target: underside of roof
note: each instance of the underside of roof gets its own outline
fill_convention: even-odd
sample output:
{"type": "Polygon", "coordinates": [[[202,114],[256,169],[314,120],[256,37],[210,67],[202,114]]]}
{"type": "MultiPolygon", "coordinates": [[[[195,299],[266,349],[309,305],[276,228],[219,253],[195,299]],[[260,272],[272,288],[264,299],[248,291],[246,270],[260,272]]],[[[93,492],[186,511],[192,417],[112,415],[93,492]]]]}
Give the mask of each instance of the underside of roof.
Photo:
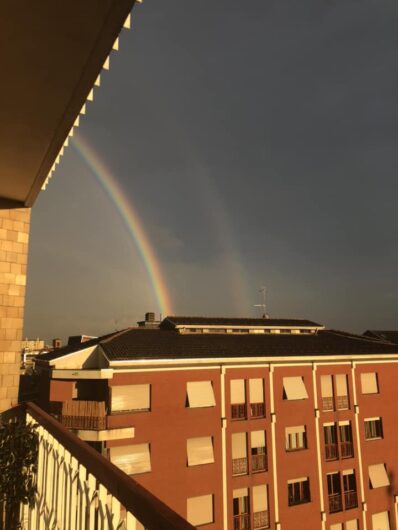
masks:
{"type": "Polygon", "coordinates": [[[64,2],[20,0],[5,0],[0,3],[0,61],[2,72],[0,88],[1,108],[0,131],[0,208],[31,207],[46,180],[111,50],[136,0],[69,0],[64,2]]]}

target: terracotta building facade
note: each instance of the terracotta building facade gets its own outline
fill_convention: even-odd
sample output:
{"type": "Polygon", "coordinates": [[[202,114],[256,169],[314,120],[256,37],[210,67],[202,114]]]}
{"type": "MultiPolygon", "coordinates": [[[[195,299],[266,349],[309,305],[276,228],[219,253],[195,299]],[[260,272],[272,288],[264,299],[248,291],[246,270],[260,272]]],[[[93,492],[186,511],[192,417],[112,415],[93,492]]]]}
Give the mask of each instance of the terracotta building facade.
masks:
{"type": "Polygon", "coordinates": [[[194,321],[169,317],[156,329],[134,328],[44,355],[37,365],[42,393],[41,402],[82,438],[91,443],[114,463],[194,525],[209,530],[260,530],[268,528],[280,530],[398,530],[398,434],[396,405],[398,398],[398,351],[396,346],[378,340],[326,330],[313,322],[252,319],[211,319],[194,321]]]}

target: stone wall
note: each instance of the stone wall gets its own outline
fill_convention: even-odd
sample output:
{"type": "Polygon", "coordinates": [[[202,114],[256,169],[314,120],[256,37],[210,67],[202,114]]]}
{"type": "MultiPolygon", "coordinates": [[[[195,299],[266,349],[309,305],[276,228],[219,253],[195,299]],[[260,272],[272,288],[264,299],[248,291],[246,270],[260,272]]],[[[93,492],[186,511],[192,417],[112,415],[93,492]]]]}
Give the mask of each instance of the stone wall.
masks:
{"type": "Polygon", "coordinates": [[[30,209],[0,210],[0,412],[17,404],[21,354],[21,344],[23,329],[23,324],[27,268],[29,230],[30,224],[30,209]]]}

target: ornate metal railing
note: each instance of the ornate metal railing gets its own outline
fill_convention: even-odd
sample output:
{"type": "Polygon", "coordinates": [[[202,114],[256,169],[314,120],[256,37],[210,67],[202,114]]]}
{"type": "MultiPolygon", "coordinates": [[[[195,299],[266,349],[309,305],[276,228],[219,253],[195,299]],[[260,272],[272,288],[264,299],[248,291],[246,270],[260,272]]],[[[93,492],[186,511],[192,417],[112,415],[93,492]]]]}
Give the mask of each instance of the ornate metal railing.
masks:
{"type": "Polygon", "coordinates": [[[338,447],[337,443],[335,444],[325,444],[325,458],[328,462],[330,460],[334,460],[338,459],[338,447]]]}
{"type": "Polygon", "coordinates": [[[246,404],[232,404],[231,407],[231,414],[232,420],[237,420],[246,419],[246,404]]]}
{"type": "Polygon", "coordinates": [[[190,524],[166,505],[83,441],[78,438],[52,417],[33,404],[29,403],[16,408],[16,413],[21,414],[21,409],[25,414],[27,424],[36,424],[39,443],[36,483],[37,491],[34,506],[22,505],[21,514],[22,529],[37,530],[63,529],[74,530],[136,530],[141,527],[150,530],[195,530],[190,524]]]}
{"type": "Polygon", "coordinates": [[[267,461],[267,456],[265,452],[264,453],[253,455],[252,454],[251,459],[252,471],[255,472],[266,471],[268,470],[267,461]]]}
{"type": "Polygon", "coordinates": [[[238,475],[247,474],[248,472],[248,462],[247,458],[238,458],[232,460],[233,474],[234,475],[238,475]]]}
{"type": "Polygon", "coordinates": [[[333,411],[334,409],[334,402],[333,397],[322,397],[322,410],[325,411],[333,411]]]}
{"type": "Polygon", "coordinates": [[[329,495],[329,512],[332,513],[342,511],[343,507],[342,502],[342,495],[340,494],[331,494],[333,495],[329,495]]]}
{"type": "Polygon", "coordinates": [[[350,509],[355,508],[358,506],[357,492],[355,491],[348,491],[344,492],[344,502],[345,508],[346,510],[350,509]]]}
{"type": "Polygon", "coordinates": [[[247,512],[247,514],[243,514],[237,515],[234,516],[234,530],[250,530],[250,516],[247,512]]]}
{"type": "Polygon", "coordinates": [[[253,418],[257,418],[264,417],[265,415],[265,404],[263,403],[251,403],[250,405],[251,417],[253,418]]]}
{"type": "Polygon", "coordinates": [[[349,409],[349,401],[348,396],[337,396],[336,401],[338,410],[344,410],[349,409]]]}
{"type": "Polygon", "coordinates": [[[270,523],[269,512],[267,511],[261,511],[259,512],[254,512],[253,517],[253,528],[254,530],[258,530],[268,528],[270,527],[270,523]]]}
{"type": "Polygon", "coordinates": [[[354,453],[353,452],[353,444],[351,441],[348,441],[344,442],[340,442],[340,448],[341,458],[348,458],[353,457],[354,453]]]}

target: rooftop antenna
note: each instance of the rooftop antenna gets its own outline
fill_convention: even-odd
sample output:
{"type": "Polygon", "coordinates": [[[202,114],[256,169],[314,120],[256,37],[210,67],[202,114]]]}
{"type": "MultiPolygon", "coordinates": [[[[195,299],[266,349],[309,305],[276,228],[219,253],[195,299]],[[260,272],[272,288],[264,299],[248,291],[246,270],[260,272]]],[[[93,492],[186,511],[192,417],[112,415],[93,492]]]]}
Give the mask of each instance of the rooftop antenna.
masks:
{"type": "Polygon", "coordinates": [[[269,318],[269,316],[266,311],[266,288],[267,287],[263,286],[259,289],[260,294],[261,292],[262,294],[263,303],[261,304],[255,304],[254,307],[257,307],[262,308],[262,318],[267,319],[265,318],[269,318]]]}

